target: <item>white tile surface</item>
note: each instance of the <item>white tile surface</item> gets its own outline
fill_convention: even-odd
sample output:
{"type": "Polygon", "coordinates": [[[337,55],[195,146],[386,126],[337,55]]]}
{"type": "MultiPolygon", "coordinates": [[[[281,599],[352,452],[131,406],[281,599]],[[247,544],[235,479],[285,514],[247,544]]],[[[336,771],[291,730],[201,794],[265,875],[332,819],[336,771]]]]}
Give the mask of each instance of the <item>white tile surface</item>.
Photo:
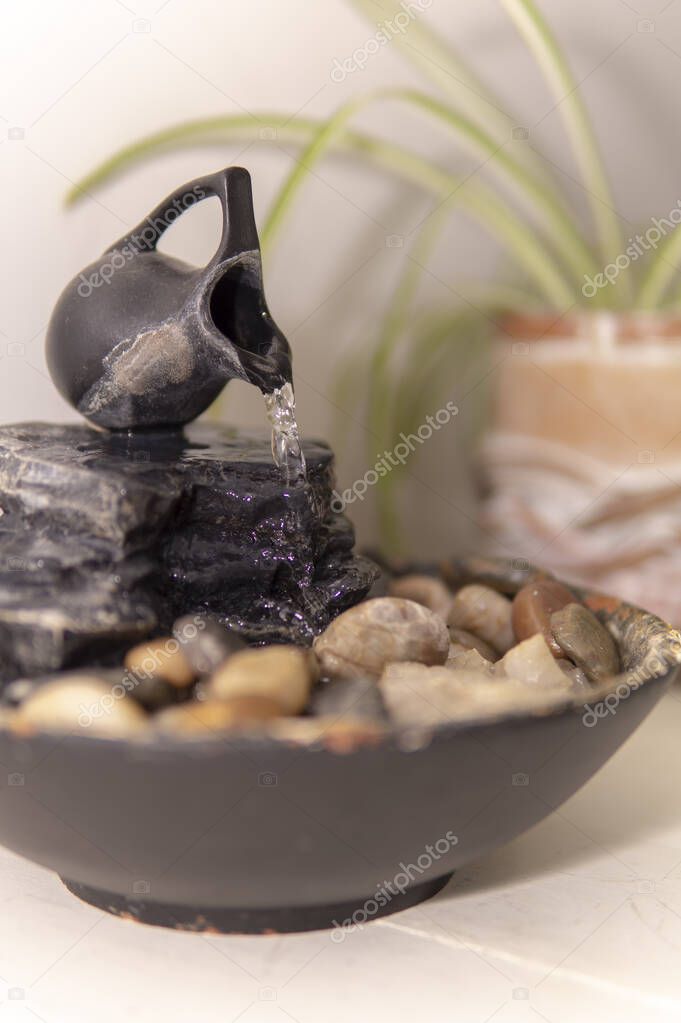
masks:
{"type": "Polygon", "coordinates": [[[460,873],[438,897],[418,907],[370,924],[335,944],[326,932],[274,937],[228,937],[171,932],[120,921],[76,901],[51,874],[6,852],[0,852],[0,1008],[3,1022],[116,1023],[126,1020],[172,1023],[198,1018],[204,1023],[269,1023],[361,1020],[426,1023],[459,1020],[469,1023],[572,1023],[576,1020],[622,1023],[681,1021],[681,744],[681,690],[669,694],[644,725],[595,779],[546,821],[484,861],[460,873]]]}

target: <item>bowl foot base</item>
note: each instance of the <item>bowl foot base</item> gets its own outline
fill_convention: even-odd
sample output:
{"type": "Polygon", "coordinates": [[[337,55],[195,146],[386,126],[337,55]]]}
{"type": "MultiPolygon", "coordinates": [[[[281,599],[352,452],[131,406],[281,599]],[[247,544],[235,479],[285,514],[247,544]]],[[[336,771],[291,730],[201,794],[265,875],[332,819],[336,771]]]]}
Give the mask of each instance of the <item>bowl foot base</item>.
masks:
{"type": "Polygon", "coordinates": [[[433,880],[410,886],[402,893],[398,893],[384,906],[377,906],[371,894],[364,900],[315,906],[263,909],[242,909],[230,907],[215,907],[205,908],[156,902],[138,897],[131,898],[61,878],[67,889],[83,901],[99,909],[128,920],[180,930],[215,933],[272,934],[339,928],[344,924],[350,929],[353,920],[360,924],[409,908],[433,896],[445,886],[451,877],[451,873],[433,880]]]}

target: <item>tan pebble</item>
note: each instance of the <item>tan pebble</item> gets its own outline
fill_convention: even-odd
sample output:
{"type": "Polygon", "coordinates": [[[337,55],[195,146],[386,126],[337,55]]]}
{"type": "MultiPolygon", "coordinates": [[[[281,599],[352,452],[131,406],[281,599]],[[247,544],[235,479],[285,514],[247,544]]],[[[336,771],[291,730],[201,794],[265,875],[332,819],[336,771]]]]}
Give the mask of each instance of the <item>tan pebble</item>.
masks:
{"type": "Polygon", "coordinates": [[[591,684],[585,672],[580,668],[576,666],[569,660],[558,658],[556,663],[572,682],[574,689],[579,692],[585,689],[591,689],[591,684]]]}
{"type": "Polygon", "coordinates": [[[456,660],[456,658],[467,652],[469,648],[465,647],[458,643],[450,643],[449,651],[445,663],[445,667],[450,667],[452,663],[456,660]]]}
{"type": "Polygon", "coordinates": [[[481,656],[477,650],[473,649],[468,649],[459,645],[452,644],[450,647],[450,652],[445,665],[449,670],[461,670],[481,672],[490,676],[494,675],[494,663],[481,656]]]}
{"type": "Polygon", "coordinates": [[[280,703],[265,697],[257,696],[245,696],[222,700],[213,698],[202,701],[192,701],[166,708],[155,716],[153,720],[154,724],[160,731],[181,736],[208,735],[238,729],[260,726],[273,719],[284,716],[286,712],[280,703]]]}
{"type": "Polygon", "coordinates": [[[459,590],[455,596],[446,623],[453,629],[463,629],[478,636],[500,653],[505,653],[515,642],[511,621],[511,601],[491,588],[477,584],[470,584],[459,590]]]}
{"type": "Polygon", "coordinates": [[[590,610],[580,603],[571,603],[551,616],[550,625],[554,638],[563,654],[583,670],[589,679],[594,682],[599,682],[616,674],[620,669],[620,660],[616,645],[611,635],[590,610]]]}
{"type": "Polygon", "coordinates": [[[330,678],[378,677],[388,662],[415,661],[427,664],[444,664],[449,650],[449,635],[444,620],[422,605],[410,600],[393,597],[384,597],[362,602],[337,617],[314,642],[314,649],[319,659],[322,674],[330,678]]]}
{"type": "Polygon", "coordinates": [[[322,717],[302,717],[290,716],[271,720],[266,727],[268,735],[298,744],[305,745],[310,745],[320,741],[327,726],[327,720],[322,717]]]}
{"type": "Polygon", "coordinates": [[[131,735],[147,725],[147,716],[137,702],[125,694],[122,686],[111,685],[96,676],[64,674],[43,685],[25,700],[14,714],[12,724],[13,730],[26,733],[36,729],[68,732],[76,730],[91,734],[113,737],[131,735]]]}
{"type": "Polygon", "coordinates": [[[493,662],[497,660],[499,656],[498,652],[493,646],[471,632],[461,629],[450,627],[450,639],[453,644],[458,644],[468,649],[472,649],[477,650],[480,655],[487,660],[493,662]]]}
{"type": "Polygon", "coordinates": [[[11,726],[16,718],[17,712],[16,708],[12,707],[0,707],[0,728],[7,728],[11,726]]]}
{"type": "Polygon", "coordinates": [[[361,747],[374,745],[386,735],[386,725],[378,721],[346,718],[340,721],[335,716],[326,717],[320,716],[315,718],[281,718],[271,722],[267,728],[267,734],[276,739],[302,746],[319,745],[334,753],[347,754],[361,747]]]}
{"type": "Polygon", "coordinates": [[[388,666],[380,679],[379,685],[391,719],[400,727],[431,727],[450,722],[492,720],[504,715],[526,713],[545,713],[556,705],[557,696],[564,695],[556,690],[543,690],[507,680],[499,680],[475,671],[457,671],[420,665],[395,665],[388,666]]]}
{"type": "Polygon", "coordinates": [[[129,650],[125,657],[124,664],[127,669],[143,677],[162,678],[178,688],[183,688],[192,684],[197,676],[188,661],[177,639],[173,637],[166,637],[141,644],[129,650]]]}
{"type": "Polygon", "coordinates": [[[495,666],[497,675],[529,685],[550,688],[567,689],[571,687],[571,681],[558,665],[543,636],[539,633],[511,648],[495,666]]]}
{"type": "Polygon", "coordinates": [[[423,574],[414,574],[399,577],[390,581],[387,591],[388,596],[411,600],[426,607],[441,617],[446,618],[453,599],[453,595],[446,585],[439,578],[423,574]]]}
{"type": "Polygon", "coordinates": [[[551,615],[576,599],[574,593],[560,582],[552,579],[536,579],[520,589],[513,600],[512,609],[512,625],[517,641],[523,641],[539,633],[543,635],[554,657],[561,657],[562,653],[552,634],[550,623],[551,615]]]}
{"type": "MultiPolygon", "coordinates": [[[[389,662],[384,668],[379,680],[379,689],[385,679],[400,679],[411,680],[425,679],[429,677],[430,667],[419,662],[403,661],[405,662],[389,662]]],[[[445,670],[444,666],[432,666],[435,667],[440,667],[445,670]]]]}
{"type": "Polygon", "coordinates": [[[305,708],[312,686],[318,677],[318,667],[313,652],[306,648],[289,645],[275,645],[269,647],[253,648],[233,654],[226,663],[212,675],[206,687],[207,696],[224,699],[240,696],[256,696],[267,697],[279,703],[287,714],[297,714],[305,708]]]}

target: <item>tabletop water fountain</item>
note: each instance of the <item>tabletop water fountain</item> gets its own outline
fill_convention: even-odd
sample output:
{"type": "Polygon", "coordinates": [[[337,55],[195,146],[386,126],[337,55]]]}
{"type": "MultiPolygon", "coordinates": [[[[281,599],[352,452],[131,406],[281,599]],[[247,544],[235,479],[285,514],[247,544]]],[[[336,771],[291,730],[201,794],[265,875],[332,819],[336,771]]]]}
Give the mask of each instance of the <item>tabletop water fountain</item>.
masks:
{"type": "Polygon", "coordinates": [[[339,942],[373,918],[411,906],[439,892],[452,873],[521,833],[574,793],[642,721],[681,666],[681,636],[653,615],[551,578],[519,558],[509,565],[447,558],[437,566],[385,566],[384,595],[364,600],[378,572],[371,562],[353,553],[353,527],[333,506],[333,456],[327,445],[298,437],[289,346],[266,307],[249,175],[233,167],[180,188],[69,285],[56,306],[47,338],[48,362],[55,384],[88,424],[0,426],[0,766],[0,839],[8,848],[56,872],[72,893],[102,910],[132,920],[195,931],[269,933],[332,927],[339,942]],[[207,196],[218,196],[225,222],[217,253],[203,269],[158,253],[158,240],[178,215],[207,196]],[[232,378],[245,380],[261,390],[272,436],[194,422],[232,378]]]}
{"type": "Polygon", "coordinates": [[[47,336],[47,362],[57,389],[91,425],[20,424],[0,427],[0,679],[108,661],[133,642],[167,629],[178,614],[209,612],[252,642],[310,642],[332,617],[364,596],[376,574],[370,562],[353,554],[353,530],[345,518],[332,510],[333,456],[327,445],[310,440],[302,451],[296,423],[290,347],[267,309],[249,173],[232,167],[182,186],[67,286],[54,310],[47,336]],[[196,268],[158,251],[158,241],[179,215],[206,197],[219,198],[224,224],[217,251],[206,267],[196,268]],[[188,425],[210,406],[231,378],[247,381],[262,390],[273,436],[241,433],[228,426],[188,425]]]}

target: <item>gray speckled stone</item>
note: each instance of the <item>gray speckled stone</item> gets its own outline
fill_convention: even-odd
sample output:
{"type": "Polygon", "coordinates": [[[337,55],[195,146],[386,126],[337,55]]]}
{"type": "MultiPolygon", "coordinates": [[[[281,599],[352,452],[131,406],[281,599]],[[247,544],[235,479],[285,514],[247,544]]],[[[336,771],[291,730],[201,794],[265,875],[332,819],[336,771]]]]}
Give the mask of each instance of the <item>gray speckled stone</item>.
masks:
{"type": "Polygon", "coordinates": [[[307,443],[308,489],[285,492],[265,435],[237,436],[234,431],[197,425],[183,434],[105,434],[84,426],[55,426],[31,423],[0,428],[0,679],[43,673],[116,655],[154,631],[168,630],[176,616],[207,611],[251,639],[307,643],[338,613],[364,596],[376,573],[370,562],[352,555],[353,531],[346,518],[329,510],[333,484],[333,457],[326,445],[307,443]]]}

